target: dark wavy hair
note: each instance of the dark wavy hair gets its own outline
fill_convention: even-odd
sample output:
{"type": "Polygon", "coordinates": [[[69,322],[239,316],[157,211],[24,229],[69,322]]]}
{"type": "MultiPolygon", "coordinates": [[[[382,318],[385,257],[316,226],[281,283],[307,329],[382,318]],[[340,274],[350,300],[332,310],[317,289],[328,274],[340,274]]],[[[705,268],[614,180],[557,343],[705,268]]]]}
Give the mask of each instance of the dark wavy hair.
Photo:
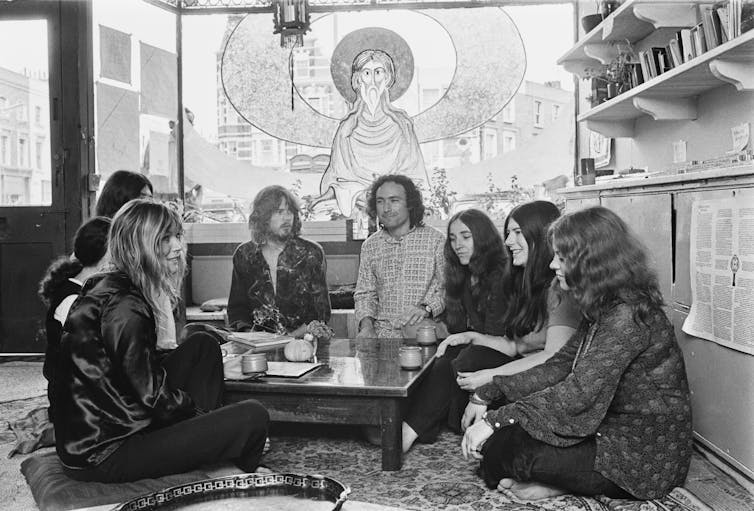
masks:
{"type": "Polygon", "coordinates": [[[560,211],[553,203],[546,201],[533,201],[516,206],[505,219],[504,231],[507,238],[511,218],[518,224],[528,245],[528,256],[526,264],[522,267],[508,265],[505,288],[509,291],[509,305],[506,312],[506,335],[511,338],[520,337],[543,327],[548,319],[548,292],[554,278],[554,272],[548,268],[553,256],[547,236],[549,225],[560,216],[560,211]]]}
{"type": "Polygon", "coordinates": [[[409,215],[410,227],[420,227],[424,225],[424,218],[425,208],[423,202],[421,193],[412,179],[404,175],[398,174],[389,174],[378,177],[372,184],[369,191],[367,211],[370,217],[379,223],[376,204],[376,194],[379,188],[386,183],[391,182],[402,186],[406,194],[407,206],[409,209],[409,215]]]}
{"type": "Polygon", "coordinates": [[[477,277],[475,284],[471,286],[472,301],[477,304],[477,312],[482,319],[486,313],[486,299],[490,294],[491,288],[503,278],[508,260],[508,254],[504,247],[502,238],[492,220],[484,213],[475,209],[468,209],[457,213],[449,220],[444,248],[444,256],[446,261],[445,276],[445,301],[446,323],[451,334],[467,330],[467,313],[462,304],[465,283],[473,276],[477,277]],[[468,227],[471,232],[474,246],[473,253],[467,266],[462,265],[451,245],[450,236],[451,225],[458,220],[468,227]]]}
{"type": "Polygon", "coordinates": [[[74,238],[74,252],[71,257],[65,256],[59,258],[51,263],[39,285],[38,294],[42,301],[49,306],[52,297],[60,286],[68,279],[78,274],[84,267],[96,265],[105,255],[107,248],[108,233],[112,221],[106,217],[93,217],[79,227],[74,238]]]}
{"type": "Polygon", "coordinates": [[[552,245],[562,258],[566,280],[571,294],[582,311],[590,319],[596,321],[608,309],[619,301],[634,307],[634,317],[636,321],[646,322],[651,312],[664,304],[659,288],[656,274],[649,263],[646,250],[631,229],[617,214],[606,208],[598,206],[581,210],[565,215],[550,227],[549,236],[552,245]]]}
{"type": "Polygon", "coordinates": [[[293,237],[298,237],[301,231],[302,224],[299,213],[298,202],[294,194],[282,186],[276,185],[272,185],[261,189],[254,199],[251,212],[248,223],[253,241],[260,245],[266,243],[269,235],[269,223],[273,213],[277,210],[282,200],[285,200],[289,210],[293,213],[294,217],[291,233],[293,237]]]}
{"type": "Polygon", "coordinates": [[[139,173],[126,170],[117,170],[108,178],[103,187],[99,198],[96,205],[96,215],[112,218],[119,209],[126,203],[141,196],[141,192],[145,186],[149,188],[150,192],[154,193],[153,187],[148,178],[144,175],[139,173]]]}

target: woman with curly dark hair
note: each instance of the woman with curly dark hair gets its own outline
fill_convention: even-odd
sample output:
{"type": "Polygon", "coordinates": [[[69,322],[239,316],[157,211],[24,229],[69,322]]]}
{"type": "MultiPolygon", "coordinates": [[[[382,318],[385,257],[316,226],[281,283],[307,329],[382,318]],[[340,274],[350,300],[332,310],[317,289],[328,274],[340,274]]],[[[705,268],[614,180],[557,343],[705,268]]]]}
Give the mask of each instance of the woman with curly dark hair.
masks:
{"type": "Polygon", "coordinates": [[[435,363],[403,425],[403,450],[408,450],[416,439],[432,442],[445,418],[451,430],[460,431],[463,426],[461,419],[470,391],[491,381],[495,375],[513,374],[543,362],[562,346],[578,325],[579,317],[570,300],[561,300],[552,285],[554,274],[548,267],[552,255],[546,239],[547,228],[559,215],[558,207],[547,201],[536,201],[515,207],[505,220],[506,250],[494,224],[481,212],[473,210],[458,213],[449,223],[446,247],[446,321],[452,334],[439,345],[435,363]]]}
{"type": "Polygon", "coordinates": [[[575,335],[545,363],[519,374],[500,377],[476,390],[465,416],[469,423],[462,444],[463,455],[482,459],[483,478],[489,487],[513,492],[520,499],[532,500],[567,493],[641,499],[661,498],[686,479],[692,448],[690,399],[683,358],[671,324],[662,308],[663,300],[643,246],[620,216],[603,207],[593,207],[566,215],[551,226],[548,236],[555,252],[550,267],[554,270],[561,290],[571,296],[579,308],[583,319],[575,335]]]}
{"type": "Polygon", "coordinates": [[[49,266],[39,286],[38,295],[48,308],[45,325],[46,329],[47,345],[43,367],[43,374],[49,383],[48,390],[53,388],[54,373],[63,327],[71,306],[88,277],[96,273],[102,264],[107,248],[107,241],[110,219],[105,217],[93,217],[79,227],[74,238],[74,251],[72,255],[59,258],[49,266]]]}

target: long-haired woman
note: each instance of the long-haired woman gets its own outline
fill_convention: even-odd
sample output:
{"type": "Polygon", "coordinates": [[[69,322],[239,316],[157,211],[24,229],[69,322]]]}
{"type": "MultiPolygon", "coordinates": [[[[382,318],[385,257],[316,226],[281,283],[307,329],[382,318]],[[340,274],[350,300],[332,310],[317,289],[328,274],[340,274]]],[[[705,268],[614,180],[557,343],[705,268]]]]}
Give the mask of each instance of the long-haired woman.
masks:
{"type": "Polygon", "coordinates": [[[96,215],[112,218],[115,214],[124,204],[133,199],[149,197],[153,196],[153,186],[147,177],[141,173],[125,170],[117,170],[110,175],[103,187],[96,205],[96,215]]]}
{"type": "Polygon", "coordinates": [[[480,458],[487,485],[510,491],[520,498],[532,500],[566,493],[640,499],[660,498],[684,481],[690,462],[692,443],[690,399],[682,354],[676,341],[672,325],[662,309],[663,302],[654,271],[650,267],[645,249],[623,220],[605,207],[593,207],[566,215],[550,227],[550,238],[555,254],[551,264],[562,290],[572,296],[584,318],[574,336],[548,361],[523,373],[499,378],[477,390],[469,407],[472,425],[466,431],[462,444],[463,455],[480,458]],[[487,403],[504,403],[500,408],[488,410],[487,403]]]}
{"type": "Polygon", "coordinates": [[[557,351],[574,332],[579,319],[572,303],[557,296],[552,284],[554,274],[548,267],[551,254],[546,238],[547,227],[560,215],[557,206],[547,201],[535,201],[515,207],[505,220],[506,251],[494,225],[482,212],[461,212],[450,220],[446,245],[447,272],[446,299],[451,305],[448,314],[449,329],[453,334],[440,344],[434,365],[403,425],[403,450],[408,450],[417,438],[423,441],[433,441],[445,419],[452,430],[459,431],[463,428],[462,414],[470,392],[491,380],[495,374],[511,374],[540,363],[557,351]]]}
{"type": "Polygon", "coordinates": [[[222,460],[232,460],[243,470],[252,471],[257,467],[265,441],[269,418],[266,410],[256,401],[246,401],[218,409],[222,390],[222,365],[219,347],[213,336],[191,336],[165,357],[157,356],[157,342],[162,320],[170,316],[170,303],[176,298],[185,268],[181,221],[177,214],[164,205],[150,200],[135,199],[127,203],[113,218],[108,245],[112,270],[90,278],[72,308],[64,329],[56,378],[53,420],[55,427],[57,451],[68,475],[79,480],[119,482],[182,472],[222,460]]]}

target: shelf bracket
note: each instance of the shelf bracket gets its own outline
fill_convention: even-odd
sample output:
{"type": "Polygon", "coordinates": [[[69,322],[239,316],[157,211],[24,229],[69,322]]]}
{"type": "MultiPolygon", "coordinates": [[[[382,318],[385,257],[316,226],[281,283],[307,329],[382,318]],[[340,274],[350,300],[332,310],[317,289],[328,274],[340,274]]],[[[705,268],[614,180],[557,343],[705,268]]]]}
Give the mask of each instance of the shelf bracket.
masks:
{"type": "Polygon", "coordinates": [[[586,73],[588,69],[592,69],[599,65],[599,63],[593,60],[570,60],[562,62],[561,66],[568,72],[577,75],[581,78],[585,78],[586,73]]]}
{"type": "Polygon", "coordinates": [[[688,3],[666,4],[657,4],[643,3],[634,5],[633,10],[634,16],[638,19],[652,24],[655,29],[666,27],[690,27],[697,24],[696,11],[696,5],[690,2],[688,3]]]}
{"type": "Polygon", "coordinates": [[[634,131],[634,119],[627,119],[629,120],[615,121],[586,120],[586,124],[589,130],[599,133],[609,138],[629,138],[633,137],[634,131]]]}
{"type": "Polygon", "coordinates": [[[634,107],[644,113],[648,114],[655,120],[695,120],[697,117],[696,99],[692,98],[649,98],[635,97],[633,100],[634,107]]]}
{"type": "Polygon", "coordinates": [[[586,44],[583,46],[584,54],[597,60],[602,64],[607,64],[617,57],[618,51],[617,47],[615,45],[605,44],[586,44]]]}
{"type": "Polygon", "coordinates": [[[749,62],[735,61],[720,59],[714,59],[709,64],[710,70],[715,77],[722,81],[733,84],[738,91],[749,91],[754,90],[754,62],[749,62]]]}

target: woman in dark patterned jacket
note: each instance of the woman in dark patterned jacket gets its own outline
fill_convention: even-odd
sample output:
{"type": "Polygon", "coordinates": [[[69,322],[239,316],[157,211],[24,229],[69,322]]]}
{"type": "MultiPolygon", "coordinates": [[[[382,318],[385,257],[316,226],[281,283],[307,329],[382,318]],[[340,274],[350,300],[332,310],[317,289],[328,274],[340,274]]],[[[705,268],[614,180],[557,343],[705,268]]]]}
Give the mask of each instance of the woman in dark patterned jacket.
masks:
{"type": "Polygon", "coordinates": [[[262,189],[255,197],[249,221],[252,240],[239,246],[233,256],[233,271],[227,311],[230,327],[238,332],[253,329],[272,331],[297,336],[303,335],[306,325],[313,320],[328,322],[331,313],[328,288],[326,280],[326,263],[324,251],[318,243],[300,237],[301,225],[296,199],[291,192],[280,186],[274,185],[262,189]]]}
{"type": "Polygon", "coordinates": [[[219,346],[213,337],[198,334],[190,336],[168,354],[158,355],[159,331],[171,314],[171,305],[180,289],[185,266],[180,217],[165,205],[149,200],[135,199],[123,206],[112,220],[108,248],[112,269],[90,278],[72,307],[64,328],[56,372],[53,411],[57,452],[68,476],[78,480],[109,482],[125,482],[183,472],[223,460],[233,460],[243,471],[254,472],[262,455],[269,418],[267,411],[256,401],[245,401],[220,408],[222,388],[222,366],[219,346]]]}
{"type": "Polygon", "coordinates": [[[653,499],[661,497],[683,483],[689,467],[692,445],[690,398],[682,354],[676,341],[672,326],[662,309],[663,302],[654,272],[650,269],[644,248],[622,219],[606,208],[594,207],[565,215],[549,229],[555,255],[551,264],[563,290],[571,294],[585,317],[576,333],[559,352],[543,364],[516,375],[495,377],[492,383],[478,388],[466,413],[469,424],[462,442],[463,455],[482,459],[483,476],[488,486],[512,492],[519,498],[531,500],[567,493],[590,495],[603,494],[613,498],[653,499]],[[494,402],[504,404],[493,411],[487,405],[494,402]]]}

